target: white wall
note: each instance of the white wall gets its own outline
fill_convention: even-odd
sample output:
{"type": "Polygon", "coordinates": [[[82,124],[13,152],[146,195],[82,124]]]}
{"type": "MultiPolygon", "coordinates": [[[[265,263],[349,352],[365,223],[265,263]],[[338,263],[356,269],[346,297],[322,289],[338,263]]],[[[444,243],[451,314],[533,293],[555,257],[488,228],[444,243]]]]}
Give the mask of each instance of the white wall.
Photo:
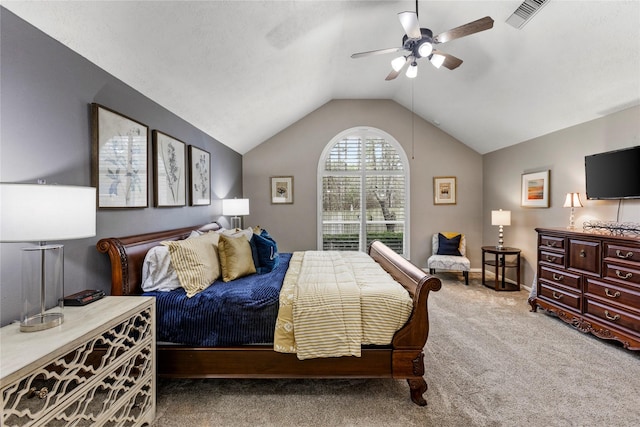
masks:
{"type": "MultiPolygon", "coordinates": [[[[491,245],[497,241],[497,227],[490,226],[490,211],[499,208],[512,210],[512,225],[505,228],[505,245],[520,247],[523,251],[525,268],[524,284],[531,285],[535,271],[537,237],[535,227],[566,227],[569,223],[570,209],[562,207],[567,192],[579,192],[584,207],[576,209],[576,228],[581,231],[584,220],[595,220],[616,221],[619,201],[599,201],[585,200],[584,156],[627,147],[640,145],[640,107],[633,107],[610,115],[484,155],[483,175],[484,181],[483,190],[484,202],[483,217],[484,244],[491,245]],[[526,208],[520,206],[521,192],[521,174],[550,169],[550,208],[526,208]]],[[[624,200],[620,206],[620,222],[640,222],[640,200],[624,200]]]]}
{"type": "Polygon", "coordinates": [[[245,225],[260,225],[268,229],[277,241],[282,252],[317,248],[316,184],[318,161],[324,148],[334,136],[347,129],[359,126],[375,127],[392,135],[402,146],[410,162],[411,206],[410,256],[412,261],[422,267],[426,267],[426,260],[431,253],[430,241],[432,233],[440,231],[460,231],[467,235],[469,256],[473,267],[479,267],[482,226],[482,156],[431,124],[417,117],[414,123],[415,140],[412,144],[412,112],[390,100],[333,100],[263,143],[243,156],[243,192],[250,200],[250,215],[245,218],[245,225]],[[294,176],[294,205],[270,205],[270,176],[294,176]],[[456,176],[458,189],[456,205],[433,205],[433,176],[456,176]]]}

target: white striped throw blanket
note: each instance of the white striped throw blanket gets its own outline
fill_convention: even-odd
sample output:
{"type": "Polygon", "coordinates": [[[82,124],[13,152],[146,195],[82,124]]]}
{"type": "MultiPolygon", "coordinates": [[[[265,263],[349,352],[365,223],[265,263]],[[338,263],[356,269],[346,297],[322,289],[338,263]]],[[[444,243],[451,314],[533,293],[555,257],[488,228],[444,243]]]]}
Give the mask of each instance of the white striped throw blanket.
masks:
{"type": "Polygon", "coordinates": [[[299,359],[325,357],[360,356],[362,344],[386,345],[390,343],[394,333],[405,324],[412,311],[412,299],[406,290],[399,284],[378,264],[366,254],[361,252],[308,251],[294,252],[280,295],[280,305],[275,333],[274,350],[287,353],[296,353],[299,359]]]}

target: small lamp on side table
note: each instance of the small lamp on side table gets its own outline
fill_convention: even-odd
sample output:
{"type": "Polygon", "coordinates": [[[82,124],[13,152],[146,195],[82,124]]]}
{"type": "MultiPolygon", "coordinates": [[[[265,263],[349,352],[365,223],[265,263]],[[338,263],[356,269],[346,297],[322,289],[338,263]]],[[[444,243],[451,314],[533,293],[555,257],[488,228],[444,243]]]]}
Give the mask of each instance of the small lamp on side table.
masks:
{"type": "Polygon", "coordinates": [[[579,193],[575,192],[576,193],[567,193],[565,201],[563,207],[571,207],[569,226],[566,228],[571,229],[575,228],[574,218],[575,220],[574,211],[575,207],[583,207],[580,200],[579,193]]]}
{"type": "Polygon", "coordinates": [[[231,218],[232,222],[232,228],[242,228],[242,219],[239,217],[242,215],[247,215],[250,213],[249,206],[249,199],[234,199],[222,199],[222,214],[226,216],[234,216],[231,218]]]}
{"type": "Polygon", "coordinates": [[[96,188],[86,187],[55,185],[0,183],[0,242],[39,242],[38,246],[22,248],[22,303],[20,323],[20,332],[33,332],[50,328],[63,324],[64,274],[64,264],[63,245],[45,243],[50,241],[78,239],[96,236],[96,188]]]}
{"type": "Polygon", "coordinates": [[[499,210],[492,210],[492,225],[499,226],[499,236],[498,245],[495,247],[498,249],[504,249],[503,242],[503,226],[511,226],[511,211],[504,211],[501,209],[499,210]]]}

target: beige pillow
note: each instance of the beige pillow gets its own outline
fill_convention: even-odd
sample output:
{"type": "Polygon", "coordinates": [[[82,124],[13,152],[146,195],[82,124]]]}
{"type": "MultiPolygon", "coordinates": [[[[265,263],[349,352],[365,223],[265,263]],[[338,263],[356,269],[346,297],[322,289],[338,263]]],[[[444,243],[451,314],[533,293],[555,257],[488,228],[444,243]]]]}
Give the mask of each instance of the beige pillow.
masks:
{"type": "Polygon", "coordinates": [[[216,246],[218,243],[219,235],[214,232],[209,232],[197,237],[190,238],[185,240],[163,242],[164,245],[168,247],[172,265],[177,274],[181,286],[185,289],[186,293],[189,298],[205,289],[213,283],[216,279],[220,277],[220,266],[216,246]]]}
{"type": "Polygon", "coordinates": [[[254,264],[250,245],[248,240],[242,236],[236,237],[231,237],[224,235],[220,235],[218,245],[221,269],[222,271],[222,281],[227,282],[245,276],[256,273],[255,265],[254,264]]]}

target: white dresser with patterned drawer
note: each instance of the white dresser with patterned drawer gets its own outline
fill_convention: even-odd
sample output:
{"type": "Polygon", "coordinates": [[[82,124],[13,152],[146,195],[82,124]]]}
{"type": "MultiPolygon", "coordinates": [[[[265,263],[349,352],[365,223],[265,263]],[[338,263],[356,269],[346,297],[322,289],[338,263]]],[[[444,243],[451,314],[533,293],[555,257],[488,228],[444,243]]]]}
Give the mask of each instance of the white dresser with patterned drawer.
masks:
{"type": "Polygon", "coordinates": [[[155,299],[150,297],[119,297],[107,297],[83,307],[64,307],[64,323],[56,328],[31,333],[19,332],[19,324],[12,324],[0,329],[0,395],[2,410],[1,426],[134,426],[150,424],[155,416],[156,401],[155,356],[155,299]]]}

